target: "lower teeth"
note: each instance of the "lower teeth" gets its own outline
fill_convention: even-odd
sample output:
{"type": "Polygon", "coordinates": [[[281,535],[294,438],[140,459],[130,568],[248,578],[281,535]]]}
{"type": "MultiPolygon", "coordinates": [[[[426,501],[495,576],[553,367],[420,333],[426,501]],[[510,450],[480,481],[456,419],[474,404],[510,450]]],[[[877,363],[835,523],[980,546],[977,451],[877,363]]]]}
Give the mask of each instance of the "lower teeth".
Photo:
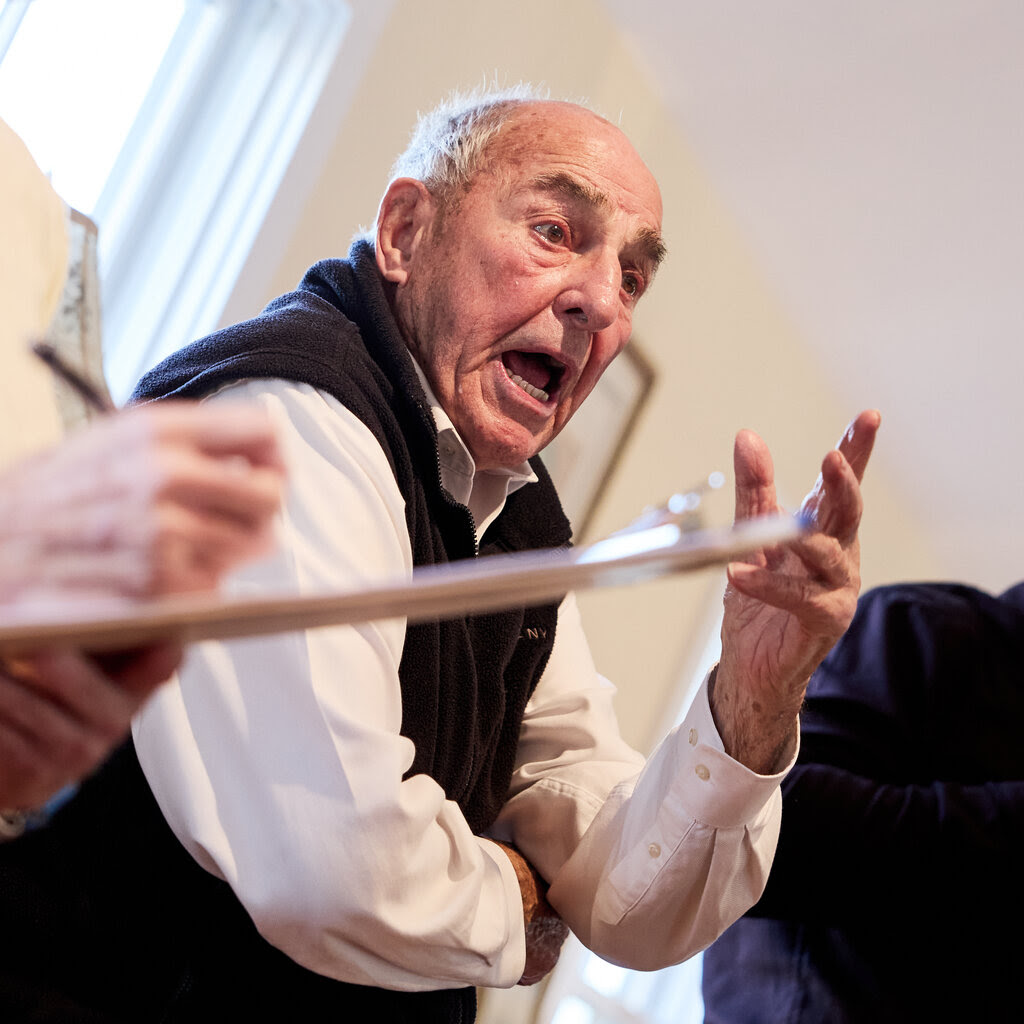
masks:
{"type": "Polygon", "coordinates": [[[511,381],[528,394],[538,400],[547,402],[550,397],[548,393],[543,390],[532,385],[521,377],[506,370],[507,375],[511,381]]]}

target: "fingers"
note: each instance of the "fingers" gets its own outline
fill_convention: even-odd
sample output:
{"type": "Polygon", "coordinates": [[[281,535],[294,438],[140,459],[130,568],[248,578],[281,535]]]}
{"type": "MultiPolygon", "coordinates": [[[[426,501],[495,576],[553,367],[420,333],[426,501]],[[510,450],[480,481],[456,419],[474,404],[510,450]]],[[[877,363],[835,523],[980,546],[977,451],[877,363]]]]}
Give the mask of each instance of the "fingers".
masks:
{"type": "Polygon", "coordinates": [[[162,643],[135,650],[93,656],[100,670],[121,688],[131,694],[136,703],[140,703],[159,685],[167,680],[179,665],[184,653],[182,645],[174,643],[162,643]]]}
{"type": "Polygon", "coordinates": [[[83,509],[77,517],[69,513],[51,516],[32,544],[21,545],[32,557],[26,558],[20,590],[21,600],[40,600],[49,594],[54,601],[77,595],[143,597],[213,589],[229,568],[268,549],[272,537],[269,510],[263,521],[241,522],[230,513],[223,514],[168,498],[148,500],[141,497],[131,503],[117,502],[97,504],[83,509]]]}
{"type": "Polygon", "coordinates": [[[184,402],[134,408],[104,419],[36,459],[26,462],[6,479],[2,541],[19,559],[5,574],[5,600],[24,594],[109,594],[134,597],[213,588],[229,568],[268,549],[272,519],[283,494],[283,466],[270,418],[261,408],[238,405],[207,406],[184,402]]]}
{"type": "Polygon", "coordinates": [[[145,441],[141,454],[146,461],[139,469],[144,476],[144,487],[156,499],[174,501],[251,527],[267,520],[281,501],[283,466],[269,417],[262,409],[241,405],[205,406],[192,403],[168,403],[164,406],[146,407],[132,413],[149,416],[144,425],[145,441]]]}
{"type": "Polygon", "coordinates": [[[108,676],[96,662],[80,653],[64,650],[46,650],[22,660],[24,667],[22,678],[33,694],[84,727],[101,734],[117,737],[126,726],[140,702],[108,676]]]}
{"type": "Polygon", "coordinates": [[[226,459],[205,458],[193,449],[172,450],[164,456],[162,465],[154,467],[153,493],[158,498],[194,508],[198,511],[240,526],[252,530],[268,520],[280,502],[282,490],[282,477],[275,469],[250,465],[239,456],[226,459]]]}
{"type": "Polygon", "coordinates": [[[850,465],[858,482],[863,480],[865,470],[870,457],[881,422],[881,414],[876,410],[867,410],[860,413],[849,426],[836,447],[850,465]]]}
{"type": "Polygon", "coordinates": [[[852,467],[838,451],[831,451],[823,460],[821,472],[815,485],[801,506],[801,516],[818,530],[831,536],[847,540],[856,534],[862,513],[863,506],[859,482],[852,467]]]}
{"type": "Polygon", "coordinates": [[[124,736],[140,698],[122,689],[84,657],[68,652],[46,652],[0,670],[0,802],[9,807],[27,807],[39,805],[60,788],[92,770],[124,736]]]}
{"type": "Polygon", "coordinates": [[[859,525],[863,507],[860,487],[874,444],[880,424],[880,414],[873,409],[862,413],[850,424],[836,449],[825,457],[818,480],[803,502],[801,512],[817,529],[832,536],[848,541],[855,535],[859,525]]]}
{"type": "Polygon", "coordinates": [[[269,529],[255,528],[240,529],[236,523],[193,513],[187,509],[172,510],[180,525],[177,532],[164,537],[147,555],[151,563],[150,590],[154,593],[172,593],[213,589],[224,574],[236,564],[265,550],[270,538],[269,529]]]}
{"type": "Polygon", "coordinates": [[[270,538],[270,521],[282,498],[283,467],[269,417],[260,409],[239,405],[207,406],[171,403],[147,411],[154,415],[153,428],[161,446],[153,471],[150,520],[153,526],[148,553],[153,569],[150,575],[153,593],[212,588],[230,567],[265,550],[270,538]]]}
{"type": "Polygon", "coordinates": [[[241,403],[209,405],[180,401],[169,401],[132,410],[126,415],[146,420],[150,431],[159,439],[196,448],[208,456],[216,458],[241,456],[251,464],[283,471],[284,466],[277,444],[272,421],[263,409],[241,403]]]}
{"type": "Polygon", "coordinates": [[[837,635],[845,629],[853,613],[860,582],[856,558],[851,558],[849,549],[834,538],[821,534],[812,534],[789,544],[790,549],[799,559],[799,566],[790,561],[791,571],[782,571],[744,563],[731,563],[727,570],[730,584],[747,597],[794,615],[808,633],[826,636],[837,635]]]}
{"type": "Polygon", "coordinates": [[[774,480],[774,468],[770,453],[764,441],[753,431],[746,430],[738,432],[734,445],[735,506],[735,521],[747,519],[777,511],[777,501],[774,480]]]}
{"type": "MultiPolygon", "coordinates": [[[[878,411],[868,410],[853,419],[836,448],[825,456],[817,482],[803,503],[801,513],[812,522],[816,530],[780,548],[761,552],[757,556],[728,566],[728,578],[733,587],[745,596],[796,616],[806,630],[827,634],[848,620],[859,586],[859,553],[856,539],[863,508],[860,484],[870,457],[881,419],[878,411]]],[[[763,440],[747,430],[737,436],[735,453],[737,504],[737,519],[777,511],[771,460],[763,440]]]]}

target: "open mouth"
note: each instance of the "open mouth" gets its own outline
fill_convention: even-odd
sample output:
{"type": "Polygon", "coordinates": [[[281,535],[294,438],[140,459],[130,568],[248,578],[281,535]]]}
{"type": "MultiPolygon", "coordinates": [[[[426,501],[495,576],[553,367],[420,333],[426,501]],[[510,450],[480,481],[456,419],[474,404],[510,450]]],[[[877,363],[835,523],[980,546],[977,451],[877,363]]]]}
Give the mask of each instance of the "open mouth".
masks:
{"type": "Polygon", "coordinates": [[[543,402],[548,402],[557,392],[566,367],[553,357],[540,352],[508,351],[502,357],[506,375],[519,388],[532,397],[543,402]]]}

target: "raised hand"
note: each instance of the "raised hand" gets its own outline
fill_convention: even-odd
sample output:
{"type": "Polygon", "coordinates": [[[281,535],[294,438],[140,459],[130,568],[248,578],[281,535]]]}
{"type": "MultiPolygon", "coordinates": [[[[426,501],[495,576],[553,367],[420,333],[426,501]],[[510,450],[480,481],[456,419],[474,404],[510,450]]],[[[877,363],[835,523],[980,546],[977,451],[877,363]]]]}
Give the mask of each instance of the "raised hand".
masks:
{"type": "MultiPolygon", "coordinates": [[[[803,538],[785,545],[760,551],[746,561],[729,565],[722,635],[722,657],[713,682],[710,705],[728,754],[762,774],[776,771],[794,736],[794,725],[810,675],[845,630],[853,616],[860,587],[858,530],[862,509],[860,486],[880,423],[881,416],[874,410],[861,413],[850,425],[836,448],[825,457],[818,480],[800,509],[811,530],[803,538]]],[[[734,452],[737,520],[778,512],[772,461],[765,443],[751,431],[738,434],[734,452]]]]}

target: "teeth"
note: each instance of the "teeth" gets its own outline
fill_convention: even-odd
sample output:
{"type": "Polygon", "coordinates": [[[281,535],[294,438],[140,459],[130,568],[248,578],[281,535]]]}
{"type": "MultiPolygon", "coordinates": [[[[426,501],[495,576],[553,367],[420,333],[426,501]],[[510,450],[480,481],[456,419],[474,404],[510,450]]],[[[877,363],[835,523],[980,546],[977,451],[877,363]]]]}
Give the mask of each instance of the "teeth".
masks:
{"type": "Polygon", "coordinates": [[[543,390],[532,385],[520,376],[512,373],[506,367],[506,374],[513,383],[528,394],[538,400],[547,402],[551,396],[543,390]]]}

